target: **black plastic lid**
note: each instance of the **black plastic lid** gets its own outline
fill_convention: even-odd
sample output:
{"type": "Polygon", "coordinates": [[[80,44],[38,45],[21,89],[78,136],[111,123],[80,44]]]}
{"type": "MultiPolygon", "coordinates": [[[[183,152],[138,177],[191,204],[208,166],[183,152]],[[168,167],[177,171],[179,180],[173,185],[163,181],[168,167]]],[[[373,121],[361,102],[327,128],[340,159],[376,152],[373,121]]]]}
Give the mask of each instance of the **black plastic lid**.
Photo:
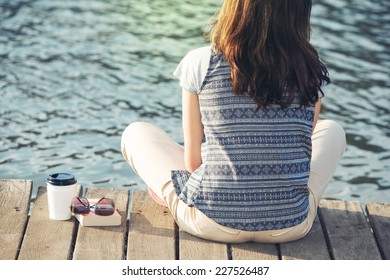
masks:
{"type": "Polygon", "coordinates": [[[77,181],[73,175],[68,173],[54,173],[56,174],[51,174],[47,179],[47,183],[57,186],[66,186],[75,184],[77,181]]]}

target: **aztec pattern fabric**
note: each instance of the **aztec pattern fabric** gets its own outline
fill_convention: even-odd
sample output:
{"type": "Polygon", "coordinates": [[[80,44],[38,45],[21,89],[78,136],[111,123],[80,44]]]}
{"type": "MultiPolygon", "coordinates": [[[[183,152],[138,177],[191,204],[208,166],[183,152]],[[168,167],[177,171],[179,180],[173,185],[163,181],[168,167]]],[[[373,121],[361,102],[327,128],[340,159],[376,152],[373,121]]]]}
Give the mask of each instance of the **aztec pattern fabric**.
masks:
{"type": "Polygon", "coordinates": [[[315,106],[301,107],[297,97],[289,108],[284,109],[277,105],[271,105],[266,108],[256,110],[256,106],[249,96],[235,96],[233,92],[229,66],[222,56],[218,56],[211,50],[210,64],[199,95],[199,101],[205,136],[202,145],[202,165],[191,174],[183,170],[172,170],[172,180],[178,197],[188,205],[195,207],[219,224],[232,228],[249,231],[272,230],[290,227],[303,222],[307,216],[309,191],[307,185],[310,171],[311,151],[311,133],[315,106]]]}

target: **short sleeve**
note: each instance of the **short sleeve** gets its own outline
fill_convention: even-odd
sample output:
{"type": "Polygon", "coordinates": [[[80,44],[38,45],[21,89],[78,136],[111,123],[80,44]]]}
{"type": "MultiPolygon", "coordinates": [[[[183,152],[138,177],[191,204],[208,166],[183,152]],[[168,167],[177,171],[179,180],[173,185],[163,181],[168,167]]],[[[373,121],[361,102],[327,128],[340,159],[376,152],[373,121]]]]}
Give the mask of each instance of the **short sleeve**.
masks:
{"type": "Polygon", "coordinates": [[[173,74],[180,82],[180,86],[185,90],[190,93],[199,94],[201,90],[202,84],[207,72],[209,64],[211,51],[211,46],[196,49],[189,52],[181,61],[177,67],[173,74]]]}

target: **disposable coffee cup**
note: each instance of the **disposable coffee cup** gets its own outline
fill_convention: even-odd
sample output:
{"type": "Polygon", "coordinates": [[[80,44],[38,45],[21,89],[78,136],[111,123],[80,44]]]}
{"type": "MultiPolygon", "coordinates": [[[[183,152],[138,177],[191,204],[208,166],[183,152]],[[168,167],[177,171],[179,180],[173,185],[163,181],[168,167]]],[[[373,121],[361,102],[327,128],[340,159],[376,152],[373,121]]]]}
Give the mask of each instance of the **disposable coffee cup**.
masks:
{"type": "Polygon", "coordinates": [[[48,199],[49,215],[50,219],[57,220],[67,220],[71,218],[71,212],[70,208],[73,198],[76,194],[76,185],[77,181],[73,175],[68,173],[56,173],[48,176],[47,181],[47,189],[48,199]]]}

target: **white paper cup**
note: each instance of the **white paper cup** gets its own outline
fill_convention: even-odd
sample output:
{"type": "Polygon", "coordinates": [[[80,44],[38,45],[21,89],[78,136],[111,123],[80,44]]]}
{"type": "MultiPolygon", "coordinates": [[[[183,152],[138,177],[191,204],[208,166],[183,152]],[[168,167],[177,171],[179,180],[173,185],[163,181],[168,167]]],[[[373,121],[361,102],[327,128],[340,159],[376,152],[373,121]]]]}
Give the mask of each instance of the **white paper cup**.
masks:
{"type": "Polygon", "coordinates": [[[68,173],[57,173],[49,175],[47,179],[47,189],[48,201],[49,215],[50,219],[57,220],[67,220],[71,218],[71,212],[70,208],[72,201],[73,197],[76,196],[76,185],[77,181],[74,176],[68,173]]]}

